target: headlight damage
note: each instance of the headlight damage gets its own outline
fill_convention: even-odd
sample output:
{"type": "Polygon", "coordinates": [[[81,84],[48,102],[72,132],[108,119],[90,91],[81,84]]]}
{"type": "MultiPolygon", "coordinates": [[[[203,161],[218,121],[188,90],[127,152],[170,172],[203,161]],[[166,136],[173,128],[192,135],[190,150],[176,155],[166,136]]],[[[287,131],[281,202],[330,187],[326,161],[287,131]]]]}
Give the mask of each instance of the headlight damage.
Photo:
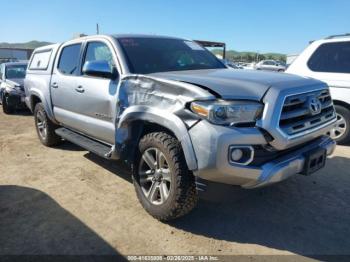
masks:
{"type": "Polygon", "coordinates": [[[233,125],[239,123],[252,123],[256,121],[261,115],[263,110],[263,105],[257,102],[242,100],[231,101],[219,100],[213,101],[197,101],[191,103],[191,110],[195,113],[211,122],[211,123],[221,125],[233,125]]]}

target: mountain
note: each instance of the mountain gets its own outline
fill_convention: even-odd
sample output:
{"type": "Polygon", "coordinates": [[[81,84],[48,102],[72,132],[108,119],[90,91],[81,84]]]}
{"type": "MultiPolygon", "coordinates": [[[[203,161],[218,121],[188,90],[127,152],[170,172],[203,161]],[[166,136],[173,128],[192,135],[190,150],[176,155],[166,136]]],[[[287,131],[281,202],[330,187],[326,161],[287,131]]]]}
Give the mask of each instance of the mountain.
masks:
{"type": "MultiPolygon", "coordinates": [[[[262,53],[257,54],[256,52],[252,52],[248,51],[241,52],[233,50],[227,50],[226,53],[226,58],[230,60],[239,61],[244,61],[249,62],[256,61],[257,57],[259,61],[266,59],[270,59],[284,61],[286,60],[286,56],[285,54],[277,53],[266,53],[260,54],[262,53]]],[[[213,49],[215,50],[210,50],[216,55],[222,55],[222,49],[213,49]]]]}
{"type": "Polygon", "coordinates": [[[43,46],[48,45],[53,43],[42,41],[38,41],[34,40],[29,42],[23,43],[8,43],[4,42],[0,43],[0,48],[19,48],[34,49],[38,47],[39,47],[43,46]]]}

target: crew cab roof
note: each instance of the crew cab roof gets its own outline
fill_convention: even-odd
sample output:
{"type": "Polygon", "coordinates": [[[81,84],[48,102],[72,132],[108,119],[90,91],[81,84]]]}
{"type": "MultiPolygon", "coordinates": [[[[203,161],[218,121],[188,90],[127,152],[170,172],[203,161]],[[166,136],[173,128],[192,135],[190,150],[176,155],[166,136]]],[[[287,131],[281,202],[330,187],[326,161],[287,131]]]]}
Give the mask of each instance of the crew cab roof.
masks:
{"type": "Polygon", "coordinates": [[[169,36],[157,35],[145,34],[112,34],[114,35],[109,35],[117,39],[120,38],[159,38],[172,39],[185,40],[182,38],[175,37],[169,36]]]}

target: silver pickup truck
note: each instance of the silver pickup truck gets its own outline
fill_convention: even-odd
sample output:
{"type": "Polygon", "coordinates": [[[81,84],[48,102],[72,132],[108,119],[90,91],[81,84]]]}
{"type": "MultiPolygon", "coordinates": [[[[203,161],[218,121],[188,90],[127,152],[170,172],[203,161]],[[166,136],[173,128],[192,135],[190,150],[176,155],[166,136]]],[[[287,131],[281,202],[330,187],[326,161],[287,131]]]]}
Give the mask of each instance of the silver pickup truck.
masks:
{"type": "Polygon", "coordinates": [[[164,221],[176,218],[189,212],[196,204],[198,192],[205,191],[212,182],[224,183],[249,188],[256,188],[278,182],[296,174],[308,175],[324,167],[327,156],[334,152],[335,144],[326,134],[334,125],[336,117],[328,86],[320,81],[286,74],[227,69],[215,56],[195,42],[177,38],[141,35],[99,35],[81,38],[36,49],[31,57],[25,80],[26,103],[34,113],[36,129],[40,140],[45,146],[54,146],[66,139],[90,151],[110,160],[123,160],[131,166],[134,184],[138,198],[145,209],[154,217],[164,221]]]}

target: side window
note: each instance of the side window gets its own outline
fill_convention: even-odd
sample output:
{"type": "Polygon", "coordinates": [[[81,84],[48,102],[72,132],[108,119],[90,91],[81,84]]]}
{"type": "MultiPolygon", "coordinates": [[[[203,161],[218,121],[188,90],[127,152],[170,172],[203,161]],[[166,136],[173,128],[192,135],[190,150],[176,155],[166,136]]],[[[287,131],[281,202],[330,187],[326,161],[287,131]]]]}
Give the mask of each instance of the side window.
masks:
{"type": "Polygon", "coordinates": [[[67,46],[63,48],[59,59],[58,67],[57,67],[60,72],[64,74],[70,75],[74,75],[78,72],[78,68],[80,52],[81,44],[79,43],[80,44],[75,44],[67,46]]]}
{"type": "Polygon", "coordinates": [[[3,71],[3,65],[0,65],[0,79],[1,81],[3,77],[3,73],[4,69],[3,71]]]}
{"type": "Polygon", "coordinates": [[[337,43],[330,43],[322,44],[313,54],[310,58],[307,64],[310,70],[317,72],[340,73],[350,73],[350,42],[339,42],[337,43]]]}
{"type": "Polygon", "coordinates": [[[52,51],[53,50],[46,50],[48,51],[43,51],[35,53],[34,54],[29,67],[30,70],[46,70],[48,66],[50,59],[52,51]]]}
{"type": "Polygon", "coordinates": [[[83,65],[87,62],[96,61],[106,61],[109,63],[110,67],[114,66],[114,63],[112,54],[109,47],[104,43],[100,42],[88,42],[87,47],[83,65]]]}

